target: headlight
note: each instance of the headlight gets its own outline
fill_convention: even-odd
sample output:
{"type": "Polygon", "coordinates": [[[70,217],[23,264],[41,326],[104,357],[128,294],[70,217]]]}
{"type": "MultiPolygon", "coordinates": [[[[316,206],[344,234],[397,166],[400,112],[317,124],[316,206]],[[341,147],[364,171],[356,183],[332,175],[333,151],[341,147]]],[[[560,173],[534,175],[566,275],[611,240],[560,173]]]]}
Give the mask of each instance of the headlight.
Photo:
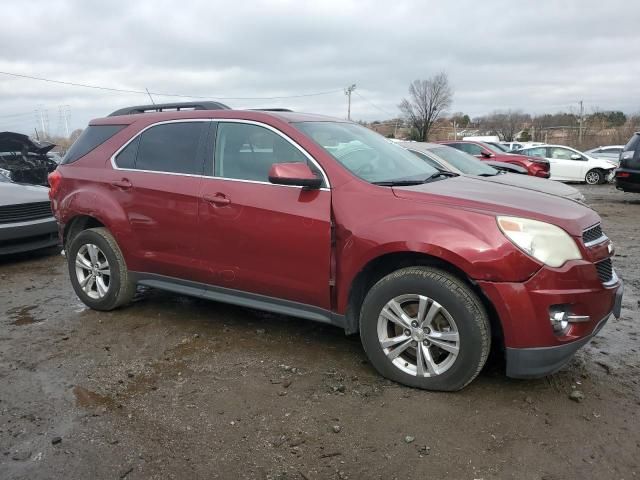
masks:
{"type": "Polygon", "coordinates": [[[562,229],[554,225],[530,219],[504,216],[505,217],[497,217],[498,226],[508,239],[527,254],[547,265],[553,267],[561,267],[567,260],[581,259],[582,256],[574,240],[562,229]]]}

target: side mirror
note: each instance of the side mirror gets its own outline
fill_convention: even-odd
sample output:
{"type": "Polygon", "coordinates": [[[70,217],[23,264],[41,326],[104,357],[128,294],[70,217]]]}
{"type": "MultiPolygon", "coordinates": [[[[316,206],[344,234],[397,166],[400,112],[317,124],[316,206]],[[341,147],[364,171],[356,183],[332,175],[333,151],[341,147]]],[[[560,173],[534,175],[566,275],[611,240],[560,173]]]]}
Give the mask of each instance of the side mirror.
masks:
{"type": "Polygon", "coordinates": [[[570,158],[573,160],[581,160],[584,158],[581,155],[577,154],[572,154],[570,158]]]}
{"type": "Polygon", "coordinates": [[[494,155],[486,151],[482,151],[481,154],[482,157],[486,158],[490,158],[494,156],[494,155]]]}
{"type": "Polygon", "coordinates": [[[317,189],[321,187],[323,180],[312,172],[310,168],[306,163],[298,162],[290,163],[277,163],[272,165],[269,172],[269,181],[274,184],[284,185],[299,186],[311,189],[317,189]]]}

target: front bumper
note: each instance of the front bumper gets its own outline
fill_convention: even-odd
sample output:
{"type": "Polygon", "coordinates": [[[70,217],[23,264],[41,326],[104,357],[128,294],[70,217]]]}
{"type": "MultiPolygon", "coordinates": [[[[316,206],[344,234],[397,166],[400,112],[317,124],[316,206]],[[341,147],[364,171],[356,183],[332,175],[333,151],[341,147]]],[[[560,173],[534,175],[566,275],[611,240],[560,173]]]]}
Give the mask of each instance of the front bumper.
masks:
{"type": "Polygon", "coordinates": [[[596,326],[592,333],[581,339],[562,345],[547,347],[525,348],[506,348],[506,376],[513,378],[537,378],[555,373],[565,365],[579,349],[589,342],[604,326],[612,313],[618,318],[620,314],[623,290],[622,283],[616,292],[616,298],[613,311],[605,316],[596,326]]]}
{"type": "Polygon", "coordinates": [[[47,218],[6,224],[0,224],[0,255],[12,254],[54,246],[59,244],[58,235],[58,228],[56,220],[52,217],[47,218]]]}
{"type": "MultiPolygon", "coordinates": [[[[605,285],[600,280],[592,262],[583,260],[567,262],[562,268],[553,269],[544,267],[526,282],[477,282],[480,287],[495,308],[501,323],[507,359],[507,374],[514,377],[525,378],[550,374],[563,366],[579,348],[598,332],[612,313],[619,317],[623,290],[622,281],[615,280],[605,285]],[[561,333],[554,332],[550,317],[554,311],[565,311],[580,319],[573,322],[561,333]]],[[[606,249],[608,245],[604,244],[593,249],[606,249]]]]}

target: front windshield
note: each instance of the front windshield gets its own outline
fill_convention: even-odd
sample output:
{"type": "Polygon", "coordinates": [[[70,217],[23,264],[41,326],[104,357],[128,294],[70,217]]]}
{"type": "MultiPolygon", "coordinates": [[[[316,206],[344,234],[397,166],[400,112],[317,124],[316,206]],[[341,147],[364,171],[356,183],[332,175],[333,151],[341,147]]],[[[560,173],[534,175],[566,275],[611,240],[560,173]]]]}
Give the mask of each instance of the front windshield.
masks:
{"type": "Polygon", "coordinates": [[[400,181],[405,180],[424,180],[439,172],[429,165],[405,149],[387,140],[382,136],[365,127],[353,123],[335,122],[299,122],[294,125],[310,137],[349,171],[360,178],[371,183],[400,181]]]}
{"type": "Polygon", "coordinates": [[[469,175],[475,175],[492,176],[498,174],[498,171],[485,163],[466,153],[451,147],[443,146],[437,146],[439,147],[430,148],[429,152],[442,159],[452,165],[463,173],[469,175]]]}
{"type": "Polygon", "coordinates": [[[508,153],[509,151],[508,147],[507,146],[495,143],[490,143],[489,145],[493,146],[497,151],[508,153]]]}
{"type": "Polygon", "coordinates": [[[499,148],[492,144],[484,142],[476,142],[491,152],[495,154],[501,154],[505,153],[499,148]]]}

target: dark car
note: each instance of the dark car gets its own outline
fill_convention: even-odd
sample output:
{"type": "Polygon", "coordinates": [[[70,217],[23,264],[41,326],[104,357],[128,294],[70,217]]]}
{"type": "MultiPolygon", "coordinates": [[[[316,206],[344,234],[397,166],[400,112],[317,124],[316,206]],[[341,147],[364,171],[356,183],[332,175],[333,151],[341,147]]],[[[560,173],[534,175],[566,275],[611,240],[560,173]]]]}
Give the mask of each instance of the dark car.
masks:
{"type": "Polygon", "coordinates": [[[58,229],[56,221],[52,213],[47,188],[38,186],[24,185],[14,183],[0,173],[0,255],[11,254],[54,246],[58,244],[58,229]]]}
{"type": "Polygon", "coordinates": [[[0,172],[14,182],[35,185],[48,186],[47,175],[57,168],[57,162],[47,154],[57,145],[52,143],[33,140],[26,135],[12,132],[0,132],[0,172]]]}
{"type": "Polygon", "coordinates": [[[443,141],[438,143],[445,144],[474,156],[479,159],[485,161],[497,161],[515,164],[527,169],[528,174],[534,176],[542,178],[549,178],[550,174],[550,164],[548,160],[541,158],[504,152],[499,148],[484,142],[476,141],[443,141]]]}
{"type": "Polygon", "coordinates": [[[620,155],[620,164],[619,168],[615,170],[615,176],[614,176],[616,188],[623,191],[640,193],[640,132],[636,132],[625,146],[623,151],[620,155]]]}
{"type": "Polygon", "coordinates": [[[65,247],[71,284],[79,298],[94,310],[112,310],[130,302],[138,284],[332,324],[350,334],[358,333],[371,364],[384,376],[413,387],[441,390],[460,390],[479,374],[492,347],[506,354],[507,376],[536,377],[558,370],[602,328],[612,313],[620,316],[622,285],[612,267],[610,241],[601,229],[599,214],[583,205],[548,194],[441,171],[369,129],[349,121],[296,112],[233,110],[214,103],[205,105],[153,105],[122,110],[91,122],[50,178],[52,203],[65,247]]]}

